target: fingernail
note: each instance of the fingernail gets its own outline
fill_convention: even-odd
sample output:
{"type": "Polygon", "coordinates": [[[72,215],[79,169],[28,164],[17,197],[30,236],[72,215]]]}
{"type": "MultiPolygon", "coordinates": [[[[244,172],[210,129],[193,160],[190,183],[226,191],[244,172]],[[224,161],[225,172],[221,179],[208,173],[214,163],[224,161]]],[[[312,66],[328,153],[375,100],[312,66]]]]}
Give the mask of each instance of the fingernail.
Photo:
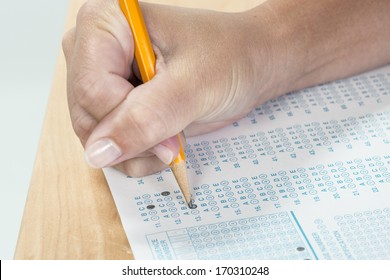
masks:
{"type": "Polygon", "coordinates": [[[85,160],[91,167],[96,168],[102,168],[107,166],[122,155],[121,149],[110,139],[103,139],[105,140],[100,140],[96,142],[87,148],[85,152],[85,160]]]}
{"type": "Polygon", "coordinates": [[[161,144],[157,144],[159,145],[154,146],[152,150],[155,155],[164,163],[168,165],[173,161],[174,154],[173,153],[169,148],[161,144]]]}

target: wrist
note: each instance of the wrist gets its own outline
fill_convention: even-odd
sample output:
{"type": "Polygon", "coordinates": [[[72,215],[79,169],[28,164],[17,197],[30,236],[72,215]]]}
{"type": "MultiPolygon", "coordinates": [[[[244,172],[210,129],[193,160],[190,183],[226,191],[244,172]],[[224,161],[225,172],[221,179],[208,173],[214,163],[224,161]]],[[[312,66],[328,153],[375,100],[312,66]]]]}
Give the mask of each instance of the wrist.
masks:
{"type": "MultiPolygon", "coordinates": [[[[270,0],[246,13],[251,28],[260,32],[253,32],[252,52],[255,70],[259,74],[265,66],[270,80],[271,98],[289,92],[346,77],[383,65],[390,60],[389,50],[389,29],[386,24],[389,20],[388,16],[390,7],[387,0],[376,1],[352,0],[339,1],[335,0],[317,1],[298,0],[294,1],[286,1],[270,0]],[[267,48],[262,48],[265,41],[267,48]]],[[[261,85],[257,85],[261,90],[261,85]]]]}
{"type": "Polygon", "coordinates": [[[251,10],[244,12],[244,16],[248,25],[249,34],[246,35],[248,47],[248,52],[251,57],[253,78],[255,89],[259,92],[258,103],[263,103],[271,99],[292,91],[297,89],[297,82],[302,75],[304,64],[301,43],[298,38],[298,34],[295,34],[294,27],[282,15],[275,12],[275,8],[266,3],[251,10]]]}

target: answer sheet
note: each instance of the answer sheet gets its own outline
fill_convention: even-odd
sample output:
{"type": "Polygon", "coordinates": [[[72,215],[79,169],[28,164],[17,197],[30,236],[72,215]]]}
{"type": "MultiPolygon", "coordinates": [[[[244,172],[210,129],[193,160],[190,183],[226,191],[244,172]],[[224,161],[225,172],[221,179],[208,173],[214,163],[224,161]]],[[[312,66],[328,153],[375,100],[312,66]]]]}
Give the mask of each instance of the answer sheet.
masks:
{"type": "Polygon", "coordinates": [[[390,259],[390,65],[380,69],[340,81],[333,82],[285,95],[260,106],[237,123],[212,133],[187,139],[187,164],[192,196],[196,208],[188,209],[170,169],[144,178],[131,178],[111,168],[104,170],[130,244],[136,259],[386,259],[390,259]]]}

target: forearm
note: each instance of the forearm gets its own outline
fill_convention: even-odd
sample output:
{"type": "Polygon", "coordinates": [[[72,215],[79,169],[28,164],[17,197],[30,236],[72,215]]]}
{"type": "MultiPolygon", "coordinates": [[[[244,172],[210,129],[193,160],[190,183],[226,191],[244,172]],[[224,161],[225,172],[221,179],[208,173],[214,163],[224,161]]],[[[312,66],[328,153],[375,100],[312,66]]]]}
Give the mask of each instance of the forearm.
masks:
{"type": "MultiPolygon", "coordinates": [[[[277,83],[273,94],[277,95],[315,85],[321,83],[345,77],[383,65],[390,62],[390,0],[382,0],[270,0],[264,4],[252,10],[247,12],[252,25],[264,24],[264,19],[270,31],[270,49],[276,46],[274,52],[275,59],[274,68],[269,70],[273,72],[273,80],[277,83]]],[[[263,39],[254,37],[253,46],[263,39]]],[[[254,67],[262,67],[261,62],[254,67]]]]}

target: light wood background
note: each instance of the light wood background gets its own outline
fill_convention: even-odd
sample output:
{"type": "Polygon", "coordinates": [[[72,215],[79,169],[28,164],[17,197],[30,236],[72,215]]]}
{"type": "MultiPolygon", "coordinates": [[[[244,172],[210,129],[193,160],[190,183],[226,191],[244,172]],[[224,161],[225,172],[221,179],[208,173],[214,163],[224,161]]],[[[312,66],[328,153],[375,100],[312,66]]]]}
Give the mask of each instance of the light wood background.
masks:
{"type": "MultiPolygon", "coordinates": [[[[93,170],[86,165],[83,158],[83,150],[71,127],[66,98],[66,68],[62,50],[59,56],[38,150],[15,253],[15,259],[133,259],[131,248],[126,237],[114,202],[102,172],[98,170],[93,170]]],[[[149,2],[228,11],[241,11],[255,6],[265,0],[154,0],[149,2]]],[[[65,31],[74,26],[77,12],[85,0],[71,0],[67,20],[65,31]]]]}

